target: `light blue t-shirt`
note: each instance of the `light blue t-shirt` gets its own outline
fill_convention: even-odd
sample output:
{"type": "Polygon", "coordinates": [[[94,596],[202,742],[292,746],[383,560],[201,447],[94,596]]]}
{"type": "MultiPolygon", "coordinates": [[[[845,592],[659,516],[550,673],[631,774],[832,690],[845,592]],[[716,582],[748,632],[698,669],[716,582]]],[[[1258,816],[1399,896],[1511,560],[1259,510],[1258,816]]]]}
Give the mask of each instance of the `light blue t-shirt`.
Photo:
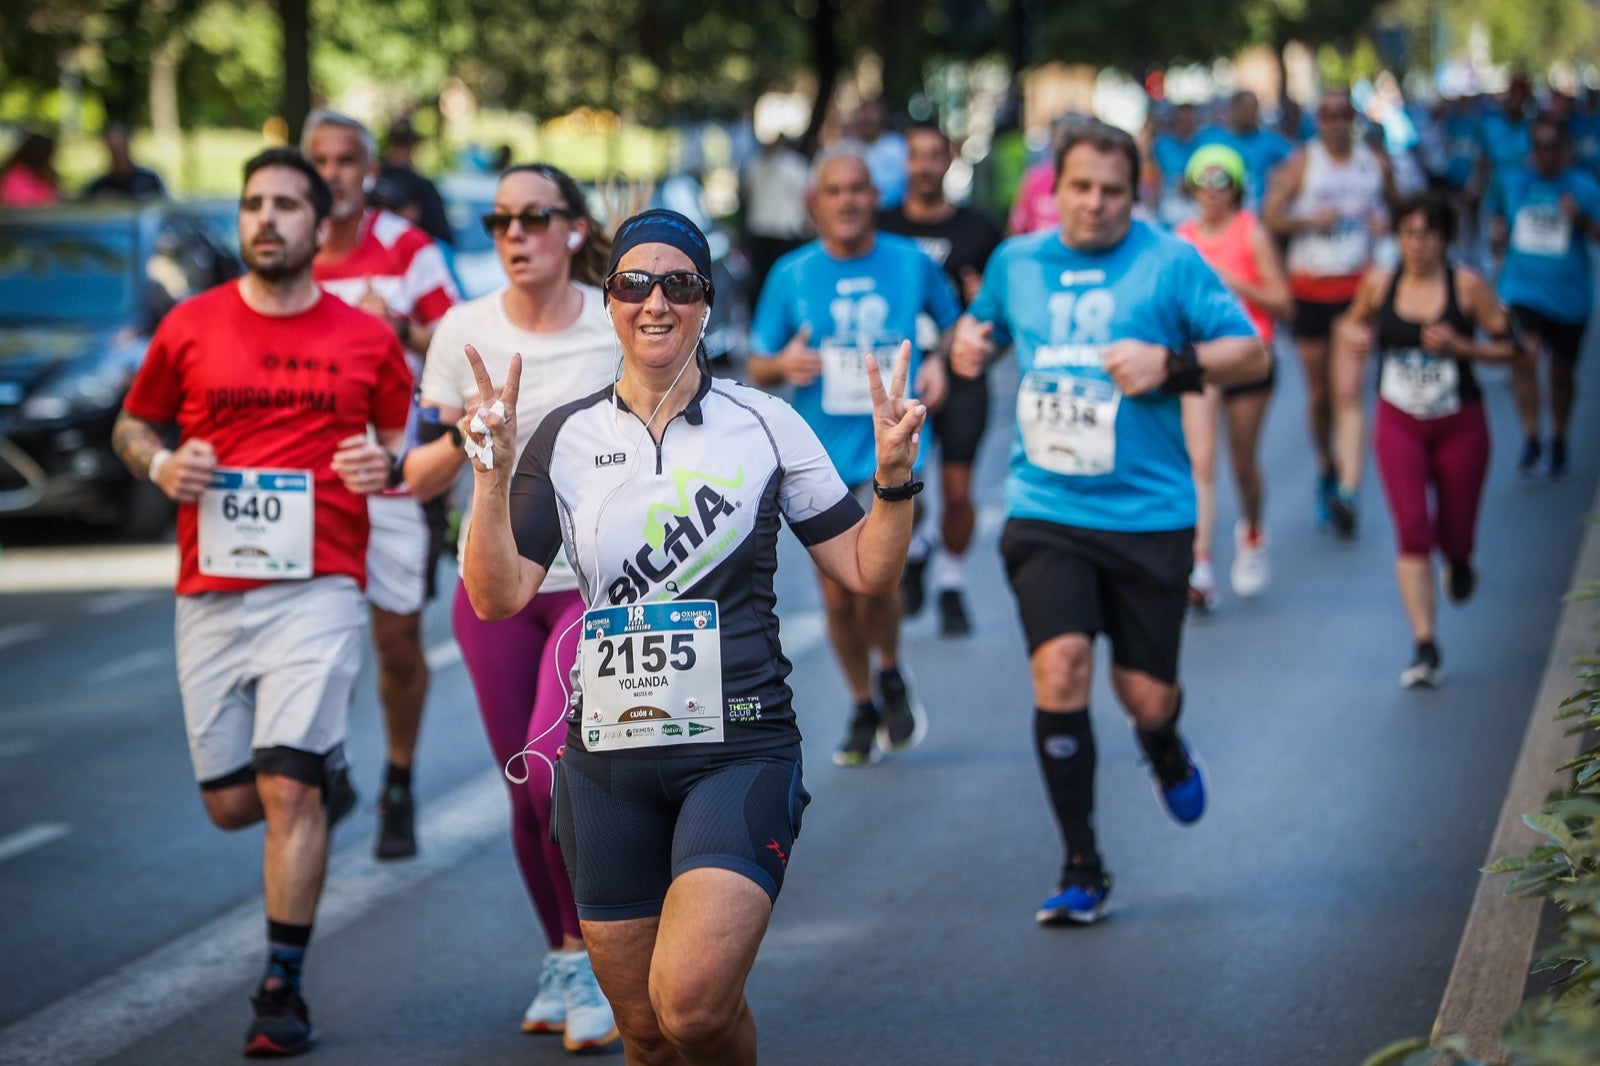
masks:
{"type": "MultiPolygon", "coordinates": [[[[895,354],[902,340],[913,342],[910,381],[914,382],[922,353],[916,347],[917,314],[926,312],[942,332],[960,315],[960,305],[943,271],[908,238],[879,232],[870,253],[844,261],[827,254],[820,241],[812,241],[778,260],[763,287],[751,326],[751,351],[759,355],[776,355],[805,324],[811,328],[809,346],[823,353],[824,371],[817,381],[794,390],[793,405],[813,429],[845,482],[853,486],[869,482],[876,470],[876,448],[869,404],[863,408],[860,353],[870,349],[878,360],[885,385],[889,384],[895,354]]],[[[918,470],[928,448],[919,451],[918,470]]]]}
{"type": "Polygon", "coordinates": [[[1485,114],[1479,121],[1479,139],[1483,154],[1494,171],[1498,173],[1524,164],[1529,150],[1529,124],[1524,118],[1514,123],[1507,119],[1503,111],[1496,109],[1485,114]]]}
{"type": "Polygon", "coordinates": [[[1587,320],[1592,299],[1589,260],[1584,231],[1566,219],[1558,204],[1563,193],[1571,193],[1587,218],[1600,218],[1600,185],[1580,169],[1569,168],[1555,178],[1542,178],[1522,165],[1498,174],[1491,195],[1490,210],[1506,222],[1509,234],[1507,251],[1497,288],[1503,304],[1526,307],[1558,322],[1579,323],[1587,320]]]}
{"type": "Polygon", "coordinates": [[[996,345],[1014,344],[1022,377],[1006,492],[1007,515],[1093,529],[1126,532],[1170,531],[1192,527],[1195,521],[1195,497],[1177,397],[1159,395],[1123,396],[1099,364],[1100,347],[1118,339],[1135,339],[1172,348],[1230,337],[1253,338],[1255,333],[1242,307],[1192,246],[1135,219],[1126,238],[1110,250],[1092,253],[1069,250],[1055,229],[1013,238],[1001,244],[986,269],[982,289],[968,312],[979,321],[992,323],[996,345]],[[1104,468],[1102,473],[1064,473],[1059,470],[1104,468]]]}
{"type": "Polygon", "coordinates": [[[1183,186],[1186,168],[1191,157],[1202,141],[1198,133],[1187,140],[1181,140],[1170,134],[1163,133],[1152,142],[1151,153],[1162,179],[1162,187],[1159,191],[1160,201],[1157,207],[1158,219],[1165,228],[1172,228],[1194,214],[1193,205],[1184,193],[1183,186]]]}
{"type": "Polygon", "coordinates": [[[1205,144],[1220,144],[1235,150],[1245,162],[1248,184],[1243,206],[1253,211],[1258,209],[1266,194],[1271,171],[1284,162],[1293,151],[1293,146],[1277,132],[1262,127],[1246,134],[1239,134],[1224,126],[1211,126],[1202,131],[1198,139],[1205,144]]]}

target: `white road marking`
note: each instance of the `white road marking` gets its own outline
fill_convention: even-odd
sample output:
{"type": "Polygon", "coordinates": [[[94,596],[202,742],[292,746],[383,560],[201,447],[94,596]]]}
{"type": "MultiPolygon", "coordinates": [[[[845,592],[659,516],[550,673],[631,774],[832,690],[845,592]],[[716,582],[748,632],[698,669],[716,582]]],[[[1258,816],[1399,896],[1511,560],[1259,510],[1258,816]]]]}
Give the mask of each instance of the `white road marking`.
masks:
{"type": "MultiPolygon", "coordinates": [[[[0,1031],[0,1065],[53,1062],[89,1063],[103,1061],[141,1038],[179,1020],[226,987],[247,982],[260,970],[263,903],[259,895],[162,947],[0,1031]]],[[[334,853],[317,917],[317,931],[322,937],[350,925],[385,900],[402,894],[458,864],[494,837],[507,832],[507,809],[498,772],[486,771],[423,809],[418,833],[428,843],[417,859],[398,864],[379,864],[371,858],[367,839],[354,840],[334,853]]]]}
{"type": "Polygon", "coordinates": [[[162,646],[134,652],[102,664],[85,674],[82,680],[91,685],[98,685],[122,679],[135,674],[160,668],[169,671],[175,669],[175,650],[165,642],[162,646]]]}
{"type": "Polygon", "coordinates": [[[43,623],[35,622],[24,622],[0,627],[0,650],[40,638],[49,631],[43,623]]]}
{"type": "Polygon", "coordinates": [[[70,834],[70,826],[57,823],[40,823],[11,834],[0,839],[0,864],[70,834]]]}
{"type": "Polygon", "coordinates": [[[76,591],[99,589],[171,589],[175,583],[178,567],[177,548],[173,545],[81,546],[69,548],[8,548],[0,558],[0,593],[76,591]]]}
{"type": "Polygon", "coordinates": [[[84,607],[85,614],[98,616],[109,615],[140,606],[153,600],[155,594],[149,591],[134,591],[128,590],[109,593],[93,597],[84,607]]]}
{"type": "Polygon", "coordinates": [[[459,645],[453,640],[446,640],[430,647],[425,650],[425,660],[430,670],[440,670],[461,661],[462,657],[459,645]]]}

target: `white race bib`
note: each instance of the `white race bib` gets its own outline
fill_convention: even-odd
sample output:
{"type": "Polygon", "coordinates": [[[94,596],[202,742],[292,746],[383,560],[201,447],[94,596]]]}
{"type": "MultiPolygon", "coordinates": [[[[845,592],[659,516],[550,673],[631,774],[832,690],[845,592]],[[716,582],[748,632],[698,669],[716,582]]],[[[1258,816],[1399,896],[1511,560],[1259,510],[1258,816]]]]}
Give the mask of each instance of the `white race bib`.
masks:
{"type": "Polygon", "coordinates": [[[580,655],[582,687],[582,738],[588,752],[722,741],[724,737],[720,636],[716,601],[687,600],[589,609],[583,616],[580,655]]]}
{"type": "Polygon", "coordinates": [[[1303,257],[1301,261],[1306,272],[1314,275],[1333,277],[1360,274],[1370,262],[1373,241],[1369,227],[1363,218],[1342,218],[1329,233],[1315,232],[1303,236],[1303,257]]]}
{"type": "Polygon", "coordinates": [[[218,468],[198,504],[199,571],[204,575],[262,580],[306,579],[312,576],[314,533],[314,485],[310,471],[218,468]]]}
{"type": "Polygon", "coordinates": [[[1064,475],[1101,475],[1113,471],[1116,454],[1115,422],[1122,395],[1115,385],[1107,381],[1036,370],[1026,373],[1019,388],[1016,411],[1024,447],[1029,462],[1042,469],[1064,475]]]}
{"type": "Polygon", "coordinates": [[[1422,420],[1432,420],[1456,413],[1460,407],[1459,372],[1455,359],[1430,355],[1421,349],[1414,348],[1385,351],[1380,376],[1380,394],[1383,399],[1403,412],[1422,420]]]}
{"type": "Polygon", "coordinates": [[[1525,205],[1515,215],[1510,243],[1515,251],[1526,254],[1555,257],[1566,256],[1571,243],[1572,229],[1570,221],[1557,204],[1525,205]]]}
{"type": "Polygon", "coordinates": [[[869,380],[865,364],[865,356],[870,353],[875,357],[881,374],[886,378],[891,372],[903,337],[893,333],[861,331],[854,334],[837,335],[823,341],[819,350],[822,363],[822,410],[830,415],[843,416],[871,414],[873,409],[869,380]]]}

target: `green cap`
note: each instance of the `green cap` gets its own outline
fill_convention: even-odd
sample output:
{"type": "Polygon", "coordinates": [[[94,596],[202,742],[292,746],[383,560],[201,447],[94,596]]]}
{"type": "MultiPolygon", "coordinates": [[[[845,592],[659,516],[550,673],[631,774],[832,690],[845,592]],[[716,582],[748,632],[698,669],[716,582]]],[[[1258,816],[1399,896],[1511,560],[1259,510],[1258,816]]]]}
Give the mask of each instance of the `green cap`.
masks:
{"type": "Polygon", "coordinates": [[[1194,152],[1185,168],[1185,180],[1193,184],[1209,169],[1219,169],[1229,176],[1241,191],[1246,187],[1246,172],[1242,157],[1233,149],[1221,144],[1212,144],[1200,147],[1194,152]]]}

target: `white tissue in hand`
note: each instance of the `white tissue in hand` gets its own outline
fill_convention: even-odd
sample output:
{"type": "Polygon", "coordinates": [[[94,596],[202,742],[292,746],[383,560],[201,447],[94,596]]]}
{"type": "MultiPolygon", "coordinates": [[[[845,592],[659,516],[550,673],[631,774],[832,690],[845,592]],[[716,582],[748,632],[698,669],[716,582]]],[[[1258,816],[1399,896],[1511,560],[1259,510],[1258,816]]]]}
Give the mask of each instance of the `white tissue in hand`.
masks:
{"type": "MultiPolygon", "coordinates": [[[[467,455],[478,460],[486,470],[494,470],[493,442],[489,438],[481,445],[477,444],[470,435],[463,442],[463,447],[467,455]]],[[[483,408],[474,414],[469,424],[469,433],[483,436],[488,433],[488,428],[483,420],[483,408]]],[[[505,415],[505,408],[502,402],[497,400],[487,409],[503,419],[505,415]]]]}

